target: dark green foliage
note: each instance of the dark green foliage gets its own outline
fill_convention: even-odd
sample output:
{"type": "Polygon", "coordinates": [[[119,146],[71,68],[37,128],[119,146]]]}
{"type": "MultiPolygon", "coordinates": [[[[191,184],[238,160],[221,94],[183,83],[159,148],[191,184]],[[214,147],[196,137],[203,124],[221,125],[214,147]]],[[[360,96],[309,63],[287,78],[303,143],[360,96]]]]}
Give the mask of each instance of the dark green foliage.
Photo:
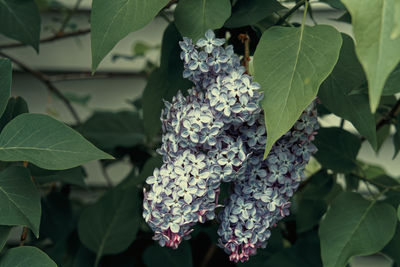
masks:
{"type": "MultiPolygon", "coordinates": [[[[70,127],[46,114],[29,114],[28,103],[12,91],[12,66],[32,74],[48,86],[53,82],[51,74],[24,67],[13,58],[7,59],[9,43],[6,39],[0,48],[0,267],[111,267],[152,266],[195,267],[213,266],[316,267],[348,267],[352,257],[379,253],[391,258],[400,267],[400,183],[398,170],[386,170],[370,160],[368,147],[361,150],[362,143],[368,141],[375,152],[384,154],[383,150],[392,145],[396,164],[400,147],[400,23],[400,2],[393,0],[318,0],[338,15],[335,20],[352,27],[353,37],[340,33],[341,28],[318,24],[322,13],[314,6],[316,1],[238,0],[112,0],[93,0],[90,16],[92,67],[93,73],[118,42],[131,33],[143,28],[157,16],[156,23],[162,26],[161,17],[169,21],[162,36],[154,36],[161,44],[138,40],[133,44],[130,53],[113,55],[113,64],[119,64],[117,58],[144,59],[161,48],[160,61],[147,61],[140,72],[147,80],[143,95],[129,100],[130,106],[122,111],[97,110],[81,123],[76,122],[70,127]],[[318,115],[322,123],[314,142],[318,149],[307,169],[308,176],[303,179],[291,200],[291,214],[275,225],[270,225],[271,236],[265,249],[260,249],[245,263],[232,263],[225,252],[217,246],[219,219],[195,225],[189,241],[184,240],[177,250],[159,246],[152,238],[152,231],[142,218],[143,190],[147,190],[146,180],[163,161],[156,151],[161,141],[161,112],[165,101],[171,101],[179,90],[185,95],[194,84],[183,78],[183,65],[179,43],[184,35],[197,41],[209,29],[214,29],[218,38],[226,38],[243,61],[247,52],[252,58],[248,72],[260,84],[265,96],[261,103],[264,112],[268,137],[266,151],[292,126],[307,105],[318,96],[318,115]],[[108,168],[122,162],[129,164],[130,171],[118,185],[112,176],[109,186],[86,183],[86,162],[94,160],[109,174],[108,168]],[[330,121],[333,114],[342,120],[340,127],[333,127],[330,121]],[[18,247],[21,230],[27,235],[23,246],[18,247]],[[246,34],[251,38],[247,47],[241,38],[246,34]],[[304,16],[303,22],[298,20],[299,14],[304,16]]],[[[43,39],[49,38],[47,25],[41,25],[41,11],[60,15],[65,21],[55,19],[52,23],[66,23],[61,29],[51,25],[55,40],[77,29],[73,5],[66,5],[54,0],[0,0],[0,34],[11,39],[11,47],[29,45],[39,52],[41,28],[43,39]]],[[[61,96],[50,88],[56,97],[89,110],[88,103],[95,93],[86,95],[61,91],[61,96]]],[[[223,183],[220,188],[216,214],[221,213],[235,187],[230,183],[223,183]]],[[[9,53],[30,66],[16,48],[9,53]]],[[[139,32],[133,37],[141,39],[139,32]]]]}
{"type": "Polygon", "coordinates": [[[319,130],[319,133],[316,138],[315,143],[318,149],[317,153],[315,155],[316,159],[325,167],[334,171],[344,173],[352,171],[356,166],[356,158],[361,145],[361,142],[359,138],[349,132],[339,128],[323,128],[319,130]]]}

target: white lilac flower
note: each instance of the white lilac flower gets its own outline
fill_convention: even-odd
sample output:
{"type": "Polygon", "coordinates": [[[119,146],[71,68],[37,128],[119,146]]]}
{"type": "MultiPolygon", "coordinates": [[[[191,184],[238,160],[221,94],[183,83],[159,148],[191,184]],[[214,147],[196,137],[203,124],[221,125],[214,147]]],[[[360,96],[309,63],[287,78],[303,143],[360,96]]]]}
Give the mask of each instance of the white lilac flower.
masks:
{"type": "Polygon", "coordinates": [[[215,34],[212,30],[208,30],[205,34],[205,37],[207,38],[203,38],[199,39],[196,45],[201,48],[202,47],[204,47],[204,51],[208,53],[212,53],[213,49],[216,47],[222,46],[225,42],[225,40],[223,39],[215,38],[215,34]]]}

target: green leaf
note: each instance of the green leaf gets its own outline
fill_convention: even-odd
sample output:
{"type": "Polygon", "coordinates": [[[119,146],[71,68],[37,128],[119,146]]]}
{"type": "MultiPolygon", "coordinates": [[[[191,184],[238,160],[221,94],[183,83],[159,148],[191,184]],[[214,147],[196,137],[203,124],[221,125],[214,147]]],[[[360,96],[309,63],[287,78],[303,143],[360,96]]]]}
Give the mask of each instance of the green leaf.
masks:
{"type": "Polygon", "coordinates": [[[285,9],[285,7],[275,0],[263,1],[265,0],[240,0],[232,7],[232,14],[230,18],[226,21],[224,26],[230,28],[234,28],[241,27],[254,24],[260,21],[269,15],[280,10],[285,9]]]}
{"type": "Polygon", "coordinates": [[[39,230],[41,211],[40,196],[35,186],[31,180],[30,174],[26,168],[18,166],[12,166],[14,167],[9,167],[0,172],[0,225],[20,225],[29,227],[37,238],[39,235],[39,230]]]}
{"type": "Polygon", "coordinates": [[[54,244],[61,243],[68,238],[71,233],[76,229],[77,218],[72,210],[72,204],[67,196],[61,193],[57,192],[52,192],[42,199],[42,213],[40,229],[41,238],[50,238],[54,244]]]}
{"type": "Polygon", "coordinates": [[[95,254],[92,253],[92,252],[82,245],[81,245],[74,259],[73,266],[74,267],[84,267],[93,266],[95,263],[95,254]]]}
{"type": "Polygon", "coordinates": [[[182,38],[173,23],[171,23],[164,32],[162,43],[161,60],[160,68],[159,68],[152,72],[148,80],[148,84],[144,90],[142,99],[143,111],[143,120],[145,131],[151,140],[158,134],[161,132],[161,124],[160,119],[161,111],[164,106],[164,100],[170,101],[176,94],[179,90],[183,92],[194,85],[190,81],[182,77],[183,67],[183,63],[180,59],[180,48],[178,42],[182,38]]]}
{"type": "Polygon", "coordinates": [[[383,126],[377,131],[377,151],[379,151],[382,146],[388,137],[389,137],[390,133],[390,126],[391,125],[387,124],[383,126]]]}
{"type": "Polygon", "coordinates": [[[86,188],[86,185],[84,180],[85,176],[85,175],[82,168],[81,167],[77,167],[70,169],[59,171],[52,171],[44,170],[47,172],[44,172],[36,174],[32,172],[32,168],[36,168],[30,166],[32,176],[35,178],[35,182],[39,184],[46,184],[56,182],[58,181],[66,184],[75,185],[85,188],[86,188]]]}
{"type": "MultiPolygon", "coordinates": [[[[9,59],[1,58],[0,59],[0,115],[1,117],[4,111],[5,111],[8,99],[10,95],[12,76],[12,68],[11,63],[9,59]]],[[[1,6],[2,2],[0,2],[0,15],[1,13],[1,6]]],[[[0,20],[0,30],[1,28],[1,18],[0,20]]]]}
{"type": "Polygon", "coordinates": [[[382,95],[386,96],[391,95],[393,95],[400,92],[400,85],[399,87],[400,81],[400,65],[398,65],[392,73],[391,73],[386,81],[385,85],[383,89],[382,95]]]}
{"type": "Polygon", "coordinates": [[[352,171],[357,165],[356,158],[358,153],[361,146],[361,142],[359,138],[351,133],[340,128],[334,127],[328,128],[321,128],[318,134],[315,139],[314,143],[318,149],[317,153],[314,155],[321,165],[328,169],[338,172],[346,173],[352,171]]]}
{"type": "Polygon", "coordinates": [[[298,233],[305,232],[310,230],[318,224],[321,218],[325,213],[327,209],[326,203],[321,199],[314,200],[308,199],[301,199],[297,210],[296,223],[296,228],[298,233]]]}
{"type": "Polygon", "coordinates": [[[353,31],[356,42],[356,53],[363,67],[367,77],[369,86],[370,107],[373,113],[377,109],[385,82],[388,77],[400,60],[400,35],[395,33],[397,23],[400,19],[400,2],[395,0],[381,0],[383,1],[369,0],[360,1],[358,0],[342,0],[350,13],[352,18],[353,31]]]}
{"type": "Polygon", "coordinates": [[[341,2],[340,0],[319,0],[326,3],[332,7],[338,9],[345,10],[346,8],[341,2]]]}
{"type": "Polygon", "coordinates": [[[374,179],[386,174],[385,169],[378,165],[369,164],[359,161],[358,163],[360,168],[361,176],[365,177],[367,179],[374,179]]]}
{"type": "Polygon", "coordinates": [[[12,227],[10,226],[5,226],[1,225],[0,228],[0,252],[1,252],[8,239],[10,231],[11,231],[12,227]]]}
{"type": "Polygon", "coordinates": [[[396,212],[394,208],[387,204],[374,201],[369,201],[361,197],[359,194],[347,192],[340,195],[333,201],[330,208],[320,226],[319,233],[321,241],[321,251],[324,267],[344,267],[352,256],[361,255],[369,255],[380,251],[391,239],[395,233],[396,221],[396,212]]]}
{"type": "Polygon", "coordinates": [[[12,248],[5,253],[0,259],[0,267],[23,267],[27,266],[32,267],[57,267],[57,264],[51,259],[42,251],[36,247],[28,246],[22,246],[20,247],[12,248]]]}
{"type": "Polygon", "coordinates": [[[39,41],[40,37],[41,23],[40,14],[38,8],[33,0],[0,0],[0,33],[1,33],[8,37],[19,41],[25,44],[31,45],[36,51],[39,51],[39,41]]]}
{"type": "Polygon", "coordinates": [[[94,204],[86,208],[81,214],[78,225],[78,231],[81,242],[89,249],[97,254],[96,263],[98,263],[102,255],[107,254],[116,254],[122,252],[132,243],[135,238],[141,216],[139,212],[141,204],[138,197],[138,190],[135,186],[125,187],[115,187],[109,191],[98,201],[94,204]]]}
{"type": "Polygon", "coordinates": [[[174,14],[176,27],[177,27],[182,36],[191,38],[195,43],[200,38],[204,36],[205,32],[209,29],[218,29],[222,27],[231,14],[231,5],[229,0],[180,0],[175,10],[174,14]]]}
{"type": "Polygon", "coordinates": [[[366,79],[362,68],[354,51],[354,44],[352,38],[346,34],[342,34],[343,44],[340,53],[339,59],[335,67],[332,72],[322,84],[319,91],[318,95],[324,105],[333,113],[351,122],[361,135],[365,136],[375,151],[377,151],[377,141],[375,120],[375,116],[371,113],[369,105],[368,96],[364,94],[356,94],[348,95],[352,90],[359,87],[366,82],[366,79]]]}
{"type": "Polygon", "coordinates": [[[125,111],[121,111],[116,113],[112,112],[107,112],[96,112],[84,123],[77,129],[82,135],[101,149],[112,149],[119,146],[126,147],[131,147],[144,142],[144,134],[143,123],[137,112],[125,111]]]}
{"type": "Polygon", "coordinates": [[[399,254],[400,248],[400,226],[396,226],[396,231],[391,241],[386,245],[382,251],[385,254],[392,258],[397,264],[397,265],[400,264],[400,252],[399,254]]]}
{"type": "Polygon", "coordinates": [[[0,134],[0,160],[5,161],[28,161],[42,168],[55,170],[72,168],[92,160],[105,159],[112,159],[111,156],[99,150],[71,128],[49,116],[40,114],[21,114],[8,123],[0,134]]]}
{"type": "Polygon", "coordinates": [[[317,231],[308,231],[310,232],[303,233],[298,236],[296,243],[289,248],[286,248],[274,254],[262,265],[257,266],[270,267],[318,267],[322,266],[320,255],[320,246],[317,231]]]}
{"type": "Polygon", "coordinates": [[[20,97],[9,97],[8,102],[4,112],[0,118],[0,131],[5,127],[8,122],[9,122],[17,116],[23,113],[29,113],[28,106],[24,99],[20,97]]]}
{"type": "Polygon", "coordinates": [[[189,242],[183,242],[176,250],[166,247],[162,247],[157,244],[151,246],[146,249],[143,255],[143,260],[145,264],[149,267],[157,267],[161,266],[166,267],[173,267],[182,266],[189,267],[193,266],[192,259],[192,255],[190,246],[189,242]]]}
{"type": "Polygon", "coordinates": [[[321,170],[309,178],[305,187],[301,190],[302,196],[302,197],[307,199],[314,200],[323,199],[332,189],[334,183],[332,175],[328,174],[325,170],[321,170]]]}
{"type": "Polygon", "coordinates": [[[113,48],[118,42],[129,34],[143,27],[149,23],[168,2],[168,0],[148,0],[144,1],[140,0],[114,0],[111,5],[108,0],[94,0],[92,4],[91,19],[92,30],[91,33],[92,65],[92,71],[94,72],[103,59],[113,48]]]}
{"type": "Polygon", "coordinates": [[[320,25],[313,27],[303,26],[299,28],[285,27],[272,27],[264,32],[257,47],[254,57],[255,80],[260,83],[264,96],[262,103],[262,108],[264,109],[267,133],[268,136],[266,145],[265,156],[268,154],[273,144],[278,139],[292,127],[306,107],[314,100],[317,94],[319,86],[332,70],[338,58],[342,41],[339,32],[330,26],[324,25],[320,25]]]}
{"type": "Polygon", "coordinates": [[[343,187],[337,183],[334,183],[330,192],[324,197],[324,201],[328,204],[332,203],[333,200],[339,195],[343,192],[343,187]]]}

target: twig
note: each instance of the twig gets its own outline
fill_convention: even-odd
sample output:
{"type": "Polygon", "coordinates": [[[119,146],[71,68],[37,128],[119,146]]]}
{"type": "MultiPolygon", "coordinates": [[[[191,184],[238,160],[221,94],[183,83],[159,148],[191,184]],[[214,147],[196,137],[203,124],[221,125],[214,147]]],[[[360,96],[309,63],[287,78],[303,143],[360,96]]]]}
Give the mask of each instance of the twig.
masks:
{"type": "Polygon", "coordinates": [[[249,73],[249,69],[250,53],[250,46],[249,48],[250,42],[250,38],[248,34],[239,34],[238,38],[244,45],[244,54],[243,63],[245,67],[246,71],[246,73],[249,73]]]}
{"type": "Polygon", "coordinates": [[[74,7],[71,9],[70,9],[63,22],[59,30],[55,35],[62,35],[70,20],[74,13],[76,12],[80,5],[82,1],[83,0],[77,0],[74,7]]]}
{"type": "MultiPolygon", "coordinates": [[[[44,38],[40,40],[40,43],[46,43],[55,41],[67,38],[83,35],[90,33],[91,30],[89,29],[82,29],[84,30],[79,30],[71,32],[65,33],[60,34],[58,33],[52,36],[44,38]]],[[[3,49],[15,48],[19,47],[23,47],[27,45],[28,44],[20,43],[10,43],[12,44],[8,44],[0,45],[0,50],[3,49]]]]}
{"type": "Polygon", "coordinates": [[[6,57],[12,61],[22,69],[27,72],[31,74],[47,86],[48,90],[50,91],[59,97],[64,103],[74,118],[77,124],[80,125],[81,121],[77,113],[73,107],[70,102],[54,85],[51,81],[48,76],[43,73],[36,70],[32,69],[13,57],[7,55],[0,51],[0,56],[6,57]]]}
{"type": "Polygon", "coordinates": [[[385,117],[384,115],[379,121],[376,126],[377,131],[378,130],[384,126],[384,125],[388,123],[398,115],[400,111],[400,98],[385,117]]]}
{"type": "Polygon", "coordinates": [[[285,22],[288,17],[289,17],[295,12],[302,6],[306,3],[306,0],[301,0],[286,13],[277,21],[276,25],[280,25],[285,22]]]}
{"type": "Polygon", "coordinates": [[[120,77],[132,78],[133,77],[142,78],[146,78],[147,77],[146,73],[142,72],[128,72],[124,73],[124,72],[119,73],[111,72],[98,72],[97,71],[95,75],[93,75],[92,76],[90,72],[83,72],[79,73],[72,73],[58,74],[50,75],[48,76],[50,80],[50,81],[55,83],[58,82],[76,80],[97,79],[107,78],[120,77]]]}
{"type": "Polygon", "coordinates": [[[215,244],[213,243],[209,248],[200,266],[201,267],[207,267],[209,262],[211,259],[217,248],[215,244]]]}
{"type": "Polygon", "coordinates": [[[20,243],[19,246],[24,246],[27,236],[28,232],[28,227],[24,226],[22,231],[20,239],[20,243]]]}

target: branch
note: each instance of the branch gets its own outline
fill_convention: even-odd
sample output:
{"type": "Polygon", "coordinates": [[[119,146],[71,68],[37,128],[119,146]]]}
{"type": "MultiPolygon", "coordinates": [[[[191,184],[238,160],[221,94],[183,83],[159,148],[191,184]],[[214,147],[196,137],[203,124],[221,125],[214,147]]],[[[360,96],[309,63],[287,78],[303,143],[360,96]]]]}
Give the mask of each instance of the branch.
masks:
{"type": "Polygon", "coordinates": [[[77,73],[68,73],[49,75],[49,77],[50,81],[55,83],[58,82],[76,80],[82,80],[110,78],[118,77],[131,78],[147,78],[147,74],[144,72],[111,72],[97,72],[93,75],[89,72],[79,72],[77,73]]]}
{"type": "Polygon", "coordinates": [[[292,15],[295,12],[302,6],[305,4],[306,0],[302,0],[300,1],[286,13],[277,21],[276,25],[280,25],[284,23],[286,19],[292,15]]]}
{"type": "Polygon", "coordinates": [[[28,227],[24,226],[20,237],[20,242],[19,246],[24,246],[25,242],[27,238],[28,232],[28,227]]]}
{"type": "Polygon", "coordinates": [[[238,38],[244,45],[244,52],[243,65],[245,66],[246,72],[248,75],[249,71],[250,51],[250,38],[248,34],[239,34],[238,38]]]}
{"type": "Polygon", "coordinates": [[[384,125],[388,123],[398,115],[400,111],[400,98],[385,117],[384,115],[379,121],[376,126],[376,130],[378,130],[384,126],[384,125]]]}
{"type": "MultiPolygon", "coordinates": [[[[85,29],[83,30],[79,30],[71,32],[65,33],[57,33],[52,36],[44,38],[40,40],[40,43],[46,43],[55,41],[67,38],[83,35],[90,33],[91,30],[89,29],[85,29]]],[[[10,43],[12,44],[8,44],[0,45],[0,50],[3,49],[15,48],[19,47],[23,47],[27,45],[28,44],[20,43],[10,43]]]]}
{"type": "Polygon", "coordinates": [[[78,125],[82,123],[77,113],[73,107],[72,106],[70,102],[58,89],[51,81],[49,77],[43,73],[33,69],[27,66],[23,63],[16,59],[8,55],[7,55],[0,51],[0,56],[8,58],[22,69],[27,72],[31,74],[47,86],[48,90],[50,91],[59,97],[64,103],[69,110],[78,125]]]}

